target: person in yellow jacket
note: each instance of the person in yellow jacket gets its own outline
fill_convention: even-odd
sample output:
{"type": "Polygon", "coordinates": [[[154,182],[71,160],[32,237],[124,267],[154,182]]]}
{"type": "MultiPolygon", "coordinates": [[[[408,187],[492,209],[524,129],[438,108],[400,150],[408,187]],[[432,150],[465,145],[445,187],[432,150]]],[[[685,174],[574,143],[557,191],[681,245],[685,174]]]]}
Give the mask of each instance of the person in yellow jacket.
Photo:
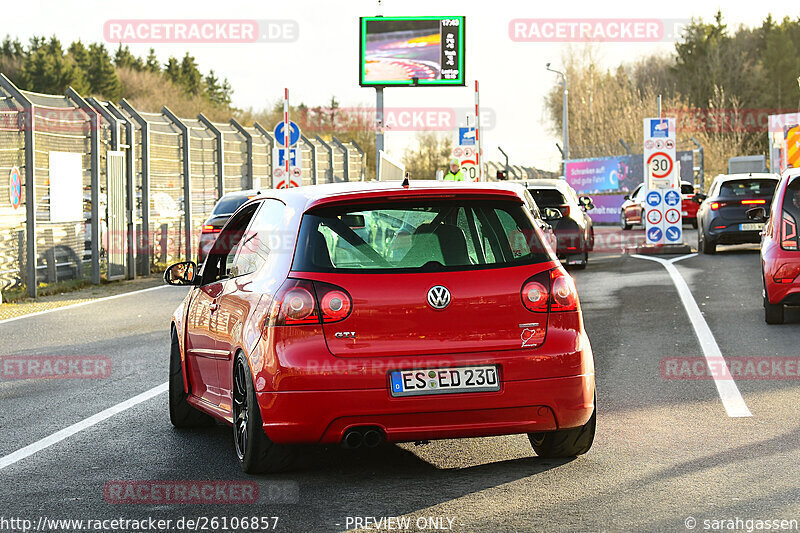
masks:
{"type": "Polygon", "coordinates": [[[450,160],[449,171],[444,175],[443,180],[448,181],[471,181],[464,171],[460,166],[460,162],[457,158],[453,158],[450,160]]]}

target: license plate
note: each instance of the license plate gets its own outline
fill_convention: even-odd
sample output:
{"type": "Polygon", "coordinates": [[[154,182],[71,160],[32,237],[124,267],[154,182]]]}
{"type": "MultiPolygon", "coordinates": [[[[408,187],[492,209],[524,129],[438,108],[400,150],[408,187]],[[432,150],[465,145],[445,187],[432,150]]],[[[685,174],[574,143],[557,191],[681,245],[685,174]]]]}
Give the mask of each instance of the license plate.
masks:
{"type": "Polygon", "coordinates": [[[497,366],[493,365],[481,366],[390,371],[390,392],[393,397],[472,392],[498,391],[500,387],[497,366]]]}
{"type": "Polygon", "coordinates": [[[763,223],[744,223],[739,225],[740,232],[741,231],[759,231],[763,229],[763,223]]]}
{"type": "Polygon", "coordinates": [[[682,216],[688,216],[688,212],[686,211],[682,211],[682,216]]]}

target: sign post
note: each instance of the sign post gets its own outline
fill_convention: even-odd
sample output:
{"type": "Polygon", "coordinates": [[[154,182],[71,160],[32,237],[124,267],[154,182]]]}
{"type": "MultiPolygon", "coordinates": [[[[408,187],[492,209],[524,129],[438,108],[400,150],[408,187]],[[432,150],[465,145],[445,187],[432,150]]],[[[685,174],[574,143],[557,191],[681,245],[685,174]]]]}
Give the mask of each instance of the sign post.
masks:
{"type": "Polygon", "coordinates": [[[645,170],[645,218],[646,244],[656,246],[683,244],[680,184],[680,179],[676,157],[676,131],[674,118],[645,118],[643,127],[644,139],[643,166],[645,170]]]}
{"type": "Polygon", "coordinates": [[[273,150],[273,181],[278,189],[282,188],[297,187],[302,183],[302,154],[298,143],[301,137],[301,131],[299,126],[288,119],[288,90],[287,88],[284,107],[284,120],[276,125],[273,131],[277,146],[273,150]]]}

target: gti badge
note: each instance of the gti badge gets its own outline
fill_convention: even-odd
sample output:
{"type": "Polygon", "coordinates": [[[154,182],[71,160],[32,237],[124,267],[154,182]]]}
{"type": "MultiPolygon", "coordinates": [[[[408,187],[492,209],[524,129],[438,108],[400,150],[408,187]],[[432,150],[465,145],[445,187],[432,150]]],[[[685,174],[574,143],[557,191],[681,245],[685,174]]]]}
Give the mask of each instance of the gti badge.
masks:
{"type": "Polygon", "coordinates": [[[357,333],[350,331],[352,332],[336,332],[334,336],[337,338],[350,338],[354,339],[356,334],[357,333]]]}
{"type": "Polygon", "coordinates": [[[446,308],[449,304],[451,300],[451,295],[449,290],[445,287],[441,285],[437,285],[428,290],[427,296],[427,300],[430,306],[438,310],[446,308]]]}

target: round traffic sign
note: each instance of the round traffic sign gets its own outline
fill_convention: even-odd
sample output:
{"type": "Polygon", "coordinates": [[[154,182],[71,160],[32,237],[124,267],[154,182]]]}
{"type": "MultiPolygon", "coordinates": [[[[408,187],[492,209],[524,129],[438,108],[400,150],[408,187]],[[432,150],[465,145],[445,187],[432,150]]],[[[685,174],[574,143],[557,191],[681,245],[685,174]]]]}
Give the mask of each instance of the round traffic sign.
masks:
{"type": "Polygon", "coordinates": [[[283,177],[284,171],[281,167],[276,167],[273,173],[274,177],[279,178],[283,177]]]}
{"type": "Polygon", "coordinates": [[[681,229],[675,226],[673,226],[666,229],[665,235],[667,239],[672,242],[676,242],[681,239],[681,229]]]}
{"type": "Polygon", "coordinates": [[[646,197],[647,204],[652,207],[658,206],[661,202],[661,194],[657,191],[650,191],[646,197]]]}
{"type": "Polygon", "coordinates": [[[661,222],[662,216],[661,212],[657,209],[652,209],[647,212],[646,218],[648,222],[653,225],[657,224],[661,222]]]}
{"type": "Polygon", "coordinates": [[[9,178],[10,194],[10,202],[13,208],[16,209],[20,207],[21,203],[21,178],[19,169],[16,166],[11,169],[9,178]]]}
{"type": "MultiPolygon", "coordinates": [[[[294,121],[289,121],[289,145],[294,146],[299,141],[301,132],[299,127],[294,121]]],[[[274,128],[273,132],[276,142],[280,146],[285,146],[284,126],[284,122],[280,121],[274,128]]]]}
{"type": "Polygon", "coordinates": [[[662,235],[662,230],[657,227],[651,227],[647,232],[647,236],[650,241],[657,242],[661,241],[662,235]]]}
{"type": "Polygon", "coordinates": [[[298,167],[294,167],[291,169],[291,173],[292,177],[300,177],[301,175],[301,169],[298,167]]]}
{"type": "Polygon", "coordinates": [[[674,163],[672,159],[666,152],[654,152],[649,158],[647,162],[648,166],[651,170],[652,176],[655,178],[666,178],[672,173],[674,163]]]}
{"type": "Polygon", "coordinates": [[[668,209],[665,214],[664,217],[667,222],[671,224],[676,224],[680,219],[680,212],[675,209],[668,209]]]}
{"type": "Polygon", "coordinates": [[[276,189],[283,189],[293,187],[298,187],[299,185],[293,180],[283,180],[277,184],[276,189]]]}
{"type": "Polygon", "coordinates": [[[460,158],[463,154],[463,150],[459,147],[455,147],[453,150],[453,153],[454,157],[460,158]]]}
{"type": "Polygon", "coordinates": [[[465,148],[464,151],[464,157],[469,158],[471,158],[474,152],[473,153],[473,149],[469,148],[465,148]]]}
{"type": "Polygon", "coordinates": [[[679,193],[675,190],[670,190],[665,193],[665,201],[668,206],[675,206],[679,205],[681,201],[681,197],[679,193]]]}

